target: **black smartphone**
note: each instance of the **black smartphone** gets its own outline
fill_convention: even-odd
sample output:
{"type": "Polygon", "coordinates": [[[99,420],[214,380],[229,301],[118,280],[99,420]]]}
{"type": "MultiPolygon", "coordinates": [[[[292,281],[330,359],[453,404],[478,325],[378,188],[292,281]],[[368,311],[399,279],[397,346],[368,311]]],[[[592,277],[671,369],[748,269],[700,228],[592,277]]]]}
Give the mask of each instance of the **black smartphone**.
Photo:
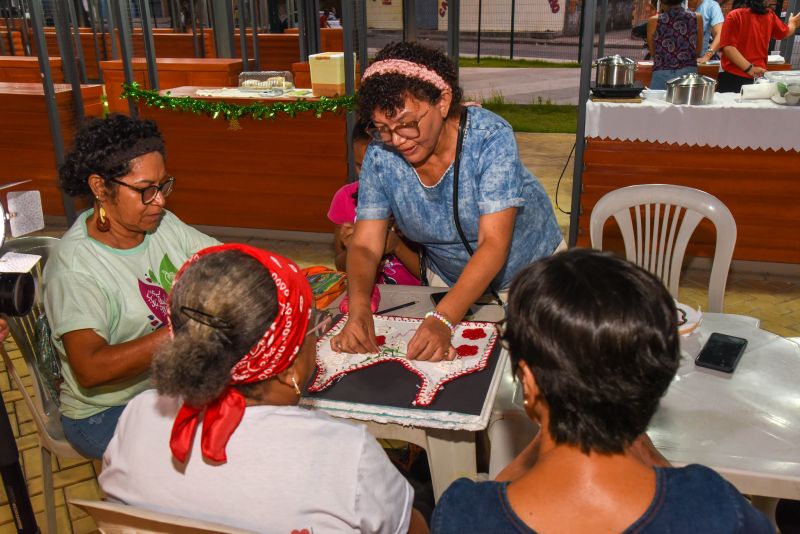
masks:
{"type": "Polygon", "coordinates": [[[712,333],[696,358],[695,362],[697,366],[704,367],[732,374],[747,346],[747,340],[739,337],[718,333],[712,333]]]}
{"type": "MultiPolygon", "coordinates": [[[[443,290],[442,292],[432,293],[431,295],[431,299],[434,304],[434,306],[438,306],[440,302],[448,292],[443,290]]],[[[468,311],[464,318],[468,320],[471,319],[474,314],[477,313],[477,308],[471,305],[468,311]]]]}

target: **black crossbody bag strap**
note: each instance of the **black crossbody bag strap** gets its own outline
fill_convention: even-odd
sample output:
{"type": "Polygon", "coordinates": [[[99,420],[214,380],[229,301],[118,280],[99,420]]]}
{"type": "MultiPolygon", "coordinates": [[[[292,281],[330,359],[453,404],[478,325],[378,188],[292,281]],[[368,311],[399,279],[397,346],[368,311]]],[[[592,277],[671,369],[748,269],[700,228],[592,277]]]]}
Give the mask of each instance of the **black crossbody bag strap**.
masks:
{"type": "MultiPolygon", "coordinates": [[[[458,198],[460,162],[467,119],[468,111],[468,107],[464,106],[460,116],[453,176],[453,200],[454,220],[455,226],[462,243],[470,256],[474,256],[474,250],[466,238],[460,222],[458,198]]],[[[502,307],[503,302],[499,295],[490,282],[488,290],[502,307]]]]}

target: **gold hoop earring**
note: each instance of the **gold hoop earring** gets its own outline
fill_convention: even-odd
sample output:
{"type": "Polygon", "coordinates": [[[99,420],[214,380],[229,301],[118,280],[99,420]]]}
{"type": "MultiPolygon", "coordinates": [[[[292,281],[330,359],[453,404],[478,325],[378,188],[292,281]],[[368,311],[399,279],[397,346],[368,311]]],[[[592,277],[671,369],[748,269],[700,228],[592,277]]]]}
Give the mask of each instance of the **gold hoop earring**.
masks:
{"type": "Polygon", "coordinates": [[[96,225],[97,229],[101,232],[108,232],[110,229],[110,220],[107,218],[105,208],[98,202],[98,216],[96,220],[96,225]]]}
{"type": "Polygon", "coordinates": [[[300,397],[302,393],[300,389],[294,376],[292,377],[292,381],[296,394],[300,397]]]}

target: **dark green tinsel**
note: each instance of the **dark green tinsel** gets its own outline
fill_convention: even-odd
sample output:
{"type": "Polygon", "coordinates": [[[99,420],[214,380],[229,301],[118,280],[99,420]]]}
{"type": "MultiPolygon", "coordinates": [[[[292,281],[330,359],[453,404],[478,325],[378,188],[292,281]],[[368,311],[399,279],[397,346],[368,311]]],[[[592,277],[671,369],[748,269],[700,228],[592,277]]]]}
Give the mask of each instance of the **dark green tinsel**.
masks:
{"type": "Polygon", "coordinates": [[[189,97],[172,97],[168,91],[165,95],[161,95],[156,91],[139,88],[139,84],[135,82],[130,84],[122,83],[122,98],[130,97],[146,106],[175,111],[189,111],[199,115],[204,114],[215,119],[221,117],[228,121],[236,120],[249,117],[255,119],[273,119],[281,112],[293,117],[298,113],[312,111],[318,119],[325,112],[337,113],[352,110],[355,106],[355,96],[348,96],[331,98],[327,97],[321,97],[317,100],[310,100],[300,99],[292,101],[279,101],[268,103],[258,101],[251,104],[242,105],[219,101],[211,101],[189,97]]]}

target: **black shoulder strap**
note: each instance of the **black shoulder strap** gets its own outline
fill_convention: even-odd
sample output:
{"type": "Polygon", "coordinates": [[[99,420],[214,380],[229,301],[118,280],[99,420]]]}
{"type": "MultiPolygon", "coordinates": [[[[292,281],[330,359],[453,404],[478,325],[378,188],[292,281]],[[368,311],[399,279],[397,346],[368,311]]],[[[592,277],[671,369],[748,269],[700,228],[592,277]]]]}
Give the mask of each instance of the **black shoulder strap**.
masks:
{"type": "MultiPolygon", "coordinates": [[[[460,222],[458,197],[460,162],[462,149],[467,119],[468,107],[464,106],[461,112],[459,125],[453,176],[453,199],[454,221],[456,229],[464,247],[471,257],[474,253],[474,250],[466,238],[460,222]]],[[[490,283],[488,290],[498,302],[501,306],[503,303],[497,292],[490,283]]]]}

